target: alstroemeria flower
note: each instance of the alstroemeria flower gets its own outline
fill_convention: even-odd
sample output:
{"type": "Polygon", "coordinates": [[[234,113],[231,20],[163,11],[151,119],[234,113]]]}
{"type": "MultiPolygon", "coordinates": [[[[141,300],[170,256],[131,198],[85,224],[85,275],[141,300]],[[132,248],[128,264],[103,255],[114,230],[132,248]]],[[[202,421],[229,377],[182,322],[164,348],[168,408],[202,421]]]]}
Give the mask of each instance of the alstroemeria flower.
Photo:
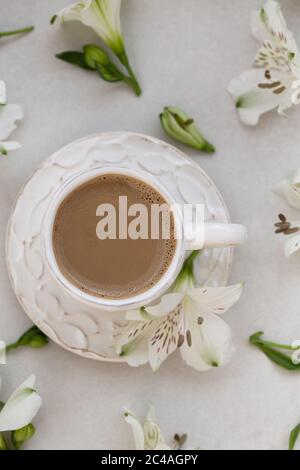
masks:
{"type": "Polygon", "coordinates": [[[300,210],[300,169],[298,169],[288,177],[283,180],[274,187],[274,192],[284,198],[289,205],[293,208],[300,210]]]}
{"type": "Polygon", "coordinates": [[[124,43],[121,30],[120,12],[121,6],[121,0],[80,0],[64,8],[53,17],[52,24],[57,18],[62,22],[72,21],[76,20],[93,29],[104,42],[114,51],[116,55],[121,55],[124,51],[124,43]]]}
{"type": "MultiPolygon", "coordinates": [[[[121,29],[121,20],[120,16],[121,4],[121,0],[80,0],[64,8],[54,16],[51,21],[52,25],[58,17],[61,23],[76,20],[87,26],[92,28],[96,33],[108,46],[118,58],[128,72],[128,76],[124,75],[111,61],[105,65],[101,61],[94,64],[93,69],[98,71],[101,77],[106,81],[113,82],[122,80],[132,87],[137,96],[141,96],[141,89],[130,64],[126,51],[121,29]]],[[[56,57],[74,63],[74,51],[70,52],[60,54],[56,57]]],[[[75,52],[76,56],[76,65],[87,67],[85,62],[81,58],[78,64],[78,52],[75,52]]]]}
{"type": "Polygon", "coordinates": [[[0,81],[0,154],[6,155],[10,150],[14,150],[20,148],[21,146],[18,142],[10,141],[5,141],[16,128],[17,126],[16,122],[23,119],[23,112],[21,106],[16,104],[6,104],[6,89],[4,81],[0,81]]]}
{"type": "Polygon", "coordinates": [[[134,438],[136,450],[171,450],[171,448],[166,445],[164,438],[160,429],[156,423],[155,411],[153,405],[150,405],[148,412],[145,418],[143,424],[136,415],[125,409],[124,415],[126,422],[131,426],[134,438]]]}
{"type": "Polygon", "coordinates": [[[41,407],[42,402],[41,398],[34,389],[35,381],[35,377],[33,374],[15,390],[0,412],[0,432],[13,431],[24,427],[31,423],[31,422],[41,407]]]}
{"type": "Polygon", "coordinates": [[[116,346],[118,352],[130,366],[138,366],[148,362],[154,371],[158,369],[164,360],[179,347],[181,355],[187,364],[199,371],[206,371],[212,368],[220,366],[228,362],[233,352],[232,336],[231,329],[219,316],[224,313],[239,299],[242,291],[242,285],[238,284],[233,286],[216,288],[210,287],[194,287],[193,262],[197,252],[193,252],[191,256],[187,259],[171,293],[164,295],[158,305],[151,306],[128,312],[126,317],[130,322],[128,327],[121,333],[116,346]]]}
{"type": "Polygon", "coordinates": [[[254,68],[243,73],[238,77],[232,80],[228,89],[235,101],[242,123],[249,125],[256,125],[261,115],[277,107],[279,114],[284,114],[287,109],[300,102],[300,55],[293,34],[289,31],[278,2],[272,0],[268,0],[264,7],[259,11],[254,13],[252,17],[252,32],[254,36],[260,43],[260,48],[254,62],[254,68]]]}

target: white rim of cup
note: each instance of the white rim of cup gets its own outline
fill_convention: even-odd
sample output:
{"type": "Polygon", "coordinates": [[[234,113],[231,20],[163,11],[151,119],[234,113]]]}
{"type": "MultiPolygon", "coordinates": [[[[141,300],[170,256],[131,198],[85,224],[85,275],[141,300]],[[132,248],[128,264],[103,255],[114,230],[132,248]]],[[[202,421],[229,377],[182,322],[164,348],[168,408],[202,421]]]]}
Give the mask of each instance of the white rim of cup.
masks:
{"type": "Polygon", "coordinates": [[[91,295],[83,291],[66,278],[58,267],[52,244],[53,236],[53,228],[56,215],[61,204],[70,193],[83,184],[100,176],[107,174],[119,174],[133,177],[151,186],[159,192],[170,206],[174,206],[173,213],[174,213],[175,229],[176,233],[182,233],[182,219],[180,213],[176,209],[176,205],[174,200],[162,185],[158,183],[144,171],[136,170],[129,170],[119,167],[99,167],[91,170],[85,170],[67,179],[54,195],[45,214],[42,231],[42,246],[43,254],[49,267],[51,272],[62,287],[63,287],[75,298],[86,303],[96,305],[104,309],[112,310],[121,309],[125,310],[139,307],[149,304],[169,289],[174,282],[181,269],[185,255],[184,241],[181,236],[176,238],[176,249],[172,260],[167,270],[158,282],[151,288],[135,296],[118,299],[108,299],[91,295]]]}

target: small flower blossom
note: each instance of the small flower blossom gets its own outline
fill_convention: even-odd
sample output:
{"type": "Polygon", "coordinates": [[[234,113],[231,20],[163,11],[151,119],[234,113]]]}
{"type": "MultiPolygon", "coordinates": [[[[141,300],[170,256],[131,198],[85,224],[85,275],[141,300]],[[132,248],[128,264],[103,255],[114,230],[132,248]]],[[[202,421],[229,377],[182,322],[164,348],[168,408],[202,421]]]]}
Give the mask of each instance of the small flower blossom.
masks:
{"type": "MultiPolygon", "coordinates": [[[[62,23],[70,21],[79,21],[86,26],[91,27],[101,39],[113,52],[127,71],[129,76],[125,75],[120,71],[115,64],[106,58],[103,64],[103,59],[105,52],[98,48],[98,59],[94,56],[91,69],[97,70],[101,78],[109,82],[125,81],[134,91],[137,96],[141,96],[141,89],[130,64],[126,51],[121,28],[121,20],[120,13],[122,0],[80,0],[64,8],[51,18],[52,25],[57,19],[62,23]],[[100,54],[100,60],[98,60],[100,54]]],[[[68,51],[57,55],[57,57],[84,68],[89,68],[90,59],[86,62],[86,50],[84,54],[72,51],[68,51]]]]}
{"type": "Polygon", "coordinates": [[[34,388],[35,382],[35,377],[33,374],[17,388],[8,400],[0,412],[0,432],[13,431],[23,428],[31,423],[31,422],[39,410],[42,402],[40,397],[34,388]]]}
{"type": "Polygon", "coordinates": [[[86,26],[91,27],[102,40],[118,55],[124,53],[124,43],[121,30],[120,12],[121,8],[121,0],[80,0],[64,8],[55,15],[52,19],[52,24],[58,19],[61,23],[71,21],[79,21],[86,26]]]}
{"type": "Polygon", "coordinates": [[[6,104],[6,87],[4,82],[0,80],[0,154],[5,155],[11,150],[17,149],[21,147],[19,143],[12,141],[5,141],[10,135],[17,127],[16,122],[23,119],[23,113],[22,109],[19,105],[15,104],[6,104]]]}
{"type": "Polygon", "coordinates": [[[300,102],[300,55],[293,34],[288,29],[279,4],[273,0],[268,0],[263,8],[252,15],[252,33],[261,45],[254,62],[254,68],[245,72],[230,82],[228,90],[234,99],[242,122],[247,125],[257,125],[261,115],[277,107],[279,114],[284,115],[288,108],[300,102]]]}
{"type": "Polygon", "coordinates": [[[131,426],[134,438],[136,450],[170,450],[172,448],[166,445],[165,440],[161,431],[156,422],[155,410],[152,404],[150,404],[148,412],[142,424],[139,418],[135,415],[126,409],[124,413],[125,421],[131,426]]]}
{"type": "Polygon", "coordinates": [[[128,326],[120,335],[117,342],[116,349],[129,365],[138,366],[148,362],[154,371],[158,369],[164,360],[179,347],[182,357],[188,365],[199,371],[206,371],[212,368],[220,366],[228,362],[233,352],[232,336],[230,327],[219,317],[237,302],[243,289],[241,284],[221,288],[205,287],[196,288],[194,283],[193,264],[197,252],[193,252],[186,261],[171,293],[165,294],[159,304],[128,312],[126,318],[130,321],[128,326]]]}

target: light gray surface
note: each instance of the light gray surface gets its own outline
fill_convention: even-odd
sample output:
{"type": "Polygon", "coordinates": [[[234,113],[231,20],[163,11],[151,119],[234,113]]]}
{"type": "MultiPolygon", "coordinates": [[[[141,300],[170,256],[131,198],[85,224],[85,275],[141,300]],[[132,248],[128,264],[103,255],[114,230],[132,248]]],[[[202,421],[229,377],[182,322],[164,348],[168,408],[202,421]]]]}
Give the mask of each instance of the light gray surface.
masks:
{"type": "MultiPolygon", "coordinates": [[[[257,47],[250,34],[249,20],[251,11],[263,3],[257,0],[124,0],[122,19],[130,57],[143,88],[143,96],[138,99],[125,86],[104,84],[94,75],[55,60],[54,54],[67,49],[77,49],[86,42],[95,42],[95,36],[79,24],[68,24],[57,31],[49,26],[49,19],[54,12],[67,4],[68,0],[26,0],[0,0],[1,12],[0,30],[35,23],[36,31],[29,36],[1,42],[1,78],[8,82],[8,101],[23,104],[26,119],[14,136],[24,147],[1,161],[0,184],[0,254],[2,261],[0,272],[0,337],[7,341],[14,340],[30,323],[15,299],[5,268],[4,247],[5,229],[11,207],[20,187],[44,159],[63,145],[73,140],[98,131],[124,130],[142,132],[164,139],[157,116],[164,105],[180,105],[197,119],[207,137],[218,147],[215,156],[204,156],[188,151],[213,179],[223,194],[234,221],[246,224],[249,230],[249,241],[246,247],[236,250],[231,280],[247,282],[242,300],[225,317],[234,329],[237,352],[230,366],[202,375],[185,366],[178,355],[172,355],[155,375],[146,367],[132,369],[125,365],[102,364],[78,358],[53,344],[41,351],[24,350],[10,355],[8,366],[0,368],[4,384],[2,399],[33,371],[37,376],[37,385],[45,403],[35,421],[38,432],[27,448],[42,449],[128,449],[133,447],[132,436],[120,413],[124,404],[143,414],[150,399],[155,403],[160,425],[168,438],[175,432],[188,432],[190,446],[205,449],[286,449],[289,431],[300,419],[300,376],[277,369],[247,342],[248,335],[262,328],[270,338],[286,341],[300,339],[300,317],[299,294],[300,259],[290,262],[283,257],[283,240],[274,236],[272,226],[279,210],[296,220],[298,216],[271,192],[271,186],[299,165],[299,109],[291,112],[287,120],[273,114],[266,116],[256,129],[245,128],[239,121],[232,102],[225,89],[229,80],[250,65],[257,47]]],[[[284,0],[283,7],[290,26],[300,44],[300,4],[295,0],[284,0]]]]}

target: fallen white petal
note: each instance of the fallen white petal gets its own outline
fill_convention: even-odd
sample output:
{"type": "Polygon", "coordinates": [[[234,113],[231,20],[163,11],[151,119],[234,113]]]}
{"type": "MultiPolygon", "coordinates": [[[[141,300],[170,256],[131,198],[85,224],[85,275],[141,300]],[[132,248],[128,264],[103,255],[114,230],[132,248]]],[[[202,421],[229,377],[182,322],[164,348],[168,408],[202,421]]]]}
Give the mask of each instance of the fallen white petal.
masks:
{"type": "Polygon", "coordinates": [[[6,85],[4,81],[0,80],[0,105],[5,105],[6,103],[6,85]]]}
{"type": "Polygon", "coordinates": [[[9,141],[1,142],[0,140],[0,154],[6,155],[9,151],[14,150],[21,148],[21,145],[17,142],[13,141],[9,141]]]}
{"type": "Polygon", "coordinates": [[[33,419],[41,407],[42,402],[41,398],[34,389],[35,381],[35,376],[32,375],[16,389],[9,399],[0,413],[0,432],[19,429],[29,424],[33,419]]]}
{"type": "Polygon", "coordinates": [[[0,106],[0,141],[4,141],[17,127],[16,122],[22,120],[24,116],[23,111],[20,105],[14,104],[9,104],[4,106],[0,106]]]}
{"type": "Polygon", "coordinates": [[[125,410],[124,414],[125,420],[131,427],[133,433],[135,444],[136,451],[137,450],[144,450],[145,448],[144,435],[144,431],[142,426],[139,420],[136,415],[127,410],[125,410]]]}
{"type": "Polygon", "coordinates": [[[156,423],[156,419],[155,410],[152,404],[150,404],[149,409],[144,421],[144,426],[143,428],[145,445],[145,449],[149,450],[160,449],[167,449],[163,435],[159,427],[156,423]]]}

